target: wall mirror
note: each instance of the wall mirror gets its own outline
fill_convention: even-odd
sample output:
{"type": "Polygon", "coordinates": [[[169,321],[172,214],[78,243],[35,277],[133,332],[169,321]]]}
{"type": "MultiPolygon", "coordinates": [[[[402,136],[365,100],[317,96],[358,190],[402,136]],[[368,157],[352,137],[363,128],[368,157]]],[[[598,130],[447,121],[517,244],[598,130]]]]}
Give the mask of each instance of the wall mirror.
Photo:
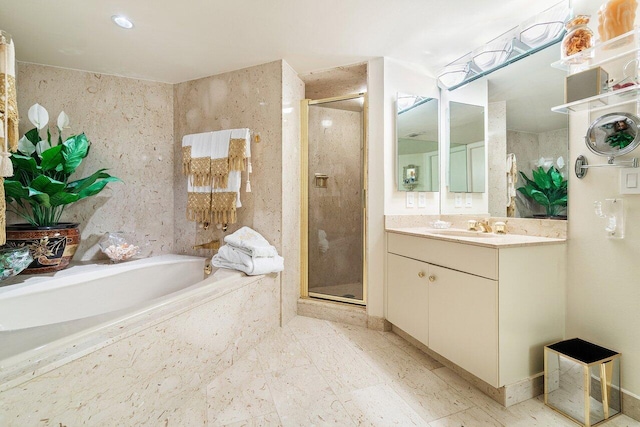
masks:
{"type": "Polygon", "coordinates": [[[449,136],[450,140],[449,163],[449,192],[470,192],[481,193],[485,191],[486,174],[485,159],[485,110],[483,106],[462,103],[451,101],[449,105],[449,136]]]}
{"type": "Polygon", "coordinates": [[[439,191],[439,163],[438,140],[439,103],[437,99],[398,93],[397,98],[396,134],[397,138],[397,175],[398,191],[408,191],[435,192],[439,191]]]}
{"type": "MultiPolygon", "coordinates": [[[[488,213],[493,216],[566,218],[568,138],[568,115],[551,112],[551,107],[564,103],[564,83],[566,72],[549,66],[560,57],[560,44],[557,43],[489,74],[467,86],[485,81],[488,88],[487,119],[487,150],[488,166],[484,175],[488,182],[488,213]],[[530,180],[534,180],[534,172],[557,176],[556,171],[563,177],[563,183],[553,193],[545,194],[550,200],[546,207],[543,196],[535,200],[525,194],[536,188],[522,177],[521,172],[530,180]]],[[[449,191],[463,191],[463,184],[467,181],[467,192],[475,191],[472,185],[469,189],[469,169],[455,168],[453,156],[464,156],[454,151],[455,138],[451,134],[451,174],[449,178],[452,184],[460,184],[460,190],[449,191]]],[[[451,130],[453,134],[456,103],[451,103],[451,130]]],[[[455,89],[452,94],[465,88],[455,89]]],[[[465,101],[458,96],[457,101],[465,101]]],[[[467,211],[455,211],[463,214],[467,211]]]]}

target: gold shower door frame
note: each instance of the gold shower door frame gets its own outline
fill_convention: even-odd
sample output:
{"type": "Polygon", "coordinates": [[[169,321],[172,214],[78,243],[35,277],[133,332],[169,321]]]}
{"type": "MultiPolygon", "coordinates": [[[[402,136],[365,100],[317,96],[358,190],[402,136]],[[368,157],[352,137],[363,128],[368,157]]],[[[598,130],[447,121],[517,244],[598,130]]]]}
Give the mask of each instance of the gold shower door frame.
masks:
{"type": "Polygon", "coordinates": [[[367,264],[366,249],[367,213],[366,209],[367,203],[368,159],[367,129],[368,117],[368,99],[365,92],[316,100],[305,99],[301,101],[300,115],[301,119],[301,238],[301,251],[300,255],[301,265],[301,298],[316,298],[361,305],[366,305],[367,299],[367,264]],[[308,247],[309,239],[308,225],[309,221],[309,197],[308,193],[309,179],[308,173],[309,135],[309,106],[314,105],[359,98],[363,98],[363,110],[362,131],[363,151],[362,174],[363,178],[362,187],[362,200],[361,204],[362,212],[362,275],[363,299],[361,300],[309,292],[309,251],[308,247]]]}

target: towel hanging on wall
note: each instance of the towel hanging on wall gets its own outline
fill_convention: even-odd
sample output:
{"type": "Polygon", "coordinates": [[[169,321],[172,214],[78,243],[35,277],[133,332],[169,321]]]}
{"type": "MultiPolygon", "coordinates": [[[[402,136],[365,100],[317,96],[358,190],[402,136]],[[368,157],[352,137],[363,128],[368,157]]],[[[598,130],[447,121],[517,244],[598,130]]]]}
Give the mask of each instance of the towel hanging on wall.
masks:
{"type": "Polygon", "coordinates": [[[250,191],[248,175],[250,171],[250,133],[248,128],[210,132],[184,136],[182,143],[182,173],[188,176],[187,220],[201,222],[209,222],[217,224],[232,224],[238,221],[236,210],[240,206],[241,170],[247,170],[247,186],[250,191]]]}
{"type": "Polygon", "coordinates": [[[15,52],[13,41],[10,35],[0,29],[0,245],[6,244],[6,207],[4,187],[4,177],[8,177],[13,175],[13,170],[10,158],[10,151],[16,152],[18,143],[18,124],[19,120],[16,91],[15,52]]]}

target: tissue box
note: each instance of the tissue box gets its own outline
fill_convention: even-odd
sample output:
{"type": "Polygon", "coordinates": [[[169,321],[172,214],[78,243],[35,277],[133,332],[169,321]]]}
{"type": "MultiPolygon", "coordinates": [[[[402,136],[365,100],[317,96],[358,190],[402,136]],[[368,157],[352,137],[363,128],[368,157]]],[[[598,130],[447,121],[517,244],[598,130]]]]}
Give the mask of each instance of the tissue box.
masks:
{"type": "Polygon", "coordinates": [[[569,103],[602,94],[607,88],[608,73],[600,67],[595,67],[595,68],[567,76],[565,83],[565,103],[569,103]]]}

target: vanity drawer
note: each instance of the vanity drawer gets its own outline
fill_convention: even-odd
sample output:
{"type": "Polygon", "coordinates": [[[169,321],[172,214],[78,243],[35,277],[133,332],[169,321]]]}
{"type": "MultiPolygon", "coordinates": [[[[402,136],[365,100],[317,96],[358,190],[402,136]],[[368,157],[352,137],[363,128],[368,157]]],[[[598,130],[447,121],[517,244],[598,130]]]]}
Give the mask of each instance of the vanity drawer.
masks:
{"type": "Polygon", "coordinates": [[[404,235],[395,233],[387,233],[387,248],[388,252],[437,265],[495,280],[498,280],[498,250],[496,249],[434,239],[404,235]]]}

